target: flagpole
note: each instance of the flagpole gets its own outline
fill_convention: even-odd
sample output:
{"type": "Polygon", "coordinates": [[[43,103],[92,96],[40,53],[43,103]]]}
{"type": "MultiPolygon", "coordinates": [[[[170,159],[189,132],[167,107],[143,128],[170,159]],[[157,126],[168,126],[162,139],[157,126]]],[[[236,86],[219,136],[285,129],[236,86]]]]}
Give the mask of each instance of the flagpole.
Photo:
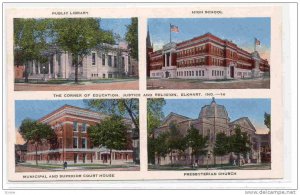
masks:
{"type": "Polygon", "coordinates": [[[256,51],[256,38],[254,38],[254,51],[256,51]]]}
{"type": "Polygon", "coordinates": [[[171,22],[170,25],[170,30],[169,28],[170,32],[170,44],[171,42],[171,22]]]}

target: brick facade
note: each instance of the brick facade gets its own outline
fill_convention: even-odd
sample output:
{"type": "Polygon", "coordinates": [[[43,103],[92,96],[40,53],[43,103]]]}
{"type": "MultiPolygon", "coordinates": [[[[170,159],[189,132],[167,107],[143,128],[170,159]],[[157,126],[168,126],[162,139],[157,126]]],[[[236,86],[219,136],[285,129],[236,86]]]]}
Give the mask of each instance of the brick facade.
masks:
{"type": "MultiPolygon", "coordinates": [[[[72,163],[108,163],[110,156],[109,150],[104,147],[94,146],[89,136],[87,129],[90,126],[95,125],[108,116],[100,113],[68,105],[65,105],[40,119],[39,121],[50,125],[56,133],[59,145],[58,148],[51,148],[49,143],[45,143],[38,145],[38,155],[35,154],[36,149],[34,144],[28,143],[27,148],[27,153],[24,160],[34,162],[37,156],[39,161],[47,163],[60,163],[65,162],[72,163]]],[[[132,141],[129,142],[126,150],[113,150],[112,155],[112,159],[117,161],[118,163],[127,162],[132,162],[133,160],[132,151],[133,153],[132,141]]],[[[128,132],[128,135],[130,139],[129,130],[123,129],[128,132]]]]}
{"type": "Polygon", "coordinates": [[[153,52],[149,52],[149,59],[148,66],[150,73],[150,77],[155,78],[184,78],[209,80],[218,79],[227,79],[252,78],[261,77],[268,74],[270,70],[270,66],[267,60],[261,58],[257,51],[250,53],[240,48],[234,43],[230,41],[221,39],[209,33],[203,35],[180,43],[168,43],[160,50],[153,52]]]}

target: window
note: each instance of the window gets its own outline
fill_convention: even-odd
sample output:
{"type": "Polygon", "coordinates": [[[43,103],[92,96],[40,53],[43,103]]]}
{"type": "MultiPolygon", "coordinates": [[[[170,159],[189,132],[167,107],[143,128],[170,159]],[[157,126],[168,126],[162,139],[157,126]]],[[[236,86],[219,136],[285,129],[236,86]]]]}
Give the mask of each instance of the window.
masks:
{"type": "Polygon", "coordinates": [[[114,67],[117,67],[117,56],[114,56],[114,67]]]}
{"type": "Polygon", "coordinates": [[[103,76],[104,79],[106,77],[104,73],[103,76]]]}
{"type": "Polygon", "coordinates": [[[83,123],[82,126],[82,132],[86,132],[87,128],[87,127],[86,123],[83,123]]]}
{"type": "Polygon", "coordinates": [[[82,148],[87,148],[87,139],[85,138],[81,138],[82,144],[82,148]]]}
{"type": "Polygon", "coordinates": [[[112,74],[110,74],[112,73],[108,74],[108,78],[112,78],[112,74]]]}
{"type": "Polygon", "coordinates": [[[74,121],[73,124],[73,131],[78,131],[78,125],[77,121],[74,121]]]}
{"type": "Polygon", "coordinates": [[[77,137],[73,137],[73,148],[78,148],[78,138],[77,137]]]}
{"type": "Polygon", "coordinates": [[[112,66],[112,56],[110,55],[108,55],[108,66],[112,66]]]}
{"type": "Polygon", "coordinates": [[[96,53],[92,53],[92,65],[96,65],[96,53]]]}
{"type": "Polygon", "coordinates": [[[126,58],[122,57],[122,67],[126,66],[125,65],[125,59],[126,58]]]}
{"type": "Polygon", "coordinates": [[[102,54],[102,65],[105,66],[105,54],[102,54]]]}

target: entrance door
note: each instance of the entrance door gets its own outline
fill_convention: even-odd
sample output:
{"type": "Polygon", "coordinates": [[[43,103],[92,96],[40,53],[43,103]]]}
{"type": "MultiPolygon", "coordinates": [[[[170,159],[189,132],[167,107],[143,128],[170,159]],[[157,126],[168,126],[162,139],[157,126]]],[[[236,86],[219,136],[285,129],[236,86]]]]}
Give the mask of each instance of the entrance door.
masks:
{"type": "Polygon", "coordinates": [[[77,154],[74,154],[74,163],[77,163],[77,154]]]}
{"type": "Polygon", "coordinates": [[[82,156],[83,160],[82,158],[84,164],[86,159],[86,155],[87,154],[83,153],[83,158],[82,156]]]}
{"type": "Polygon", "coordinates": [[[169,78],[169,72],[168,71],[164,74],[166,74],[166,78],[169,78]]]}
{"type": "Polygon", "coordinates": [[[234,67],[232,65],[230,68],[230,77],[233,78],[234,78],[234,67]]]}

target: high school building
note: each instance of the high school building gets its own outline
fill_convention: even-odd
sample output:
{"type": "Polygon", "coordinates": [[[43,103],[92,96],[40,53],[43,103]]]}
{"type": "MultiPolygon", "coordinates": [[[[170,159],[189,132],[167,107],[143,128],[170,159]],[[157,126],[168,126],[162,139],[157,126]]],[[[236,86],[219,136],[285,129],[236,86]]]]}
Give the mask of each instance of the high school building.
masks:
{"type": "MultiPolygon", "coordinates": [[[[84,57],[78,68],[78,78],[83,80],[112,78],[131,77],[138,77],[138,64],[137,60],[131,57],[129,51],[128,47],[126,43],[120,43],[119,45],[115,45],[103,44],[92,50],[90,55],[84,57]]],[[[29,76],[29,79],[42,79],[46,80],[53,79],[75,79],[75,56],[69,52],[60,50],[59,48],[53,48],[48,51],[43,52],[48,57],[48,61],[44,63],[38,61],[34,61],[28,62],[27,72],[29,76]]],[[[15,73],[16,79],[20,79],[20,75],[24,76],[25,68],[20,74],[20,68],[15,68],[15,73]]]]}
{"type": "MultiPolygon", "coordinates": [[[[171,42],[163,46],[163,48],[154,52],[149,52],[149,61],[147,65],[149,69],[149,76],[152,78],[172,78],[195,79],[211,80],[220,79],[258,78],[269,74],[270,66],[267,60],[261,58],[257,51],[250,53],[240,48],[234,43],[228,40],[224,40],[210,33],[205,34],[189,40],[178,43],[171,42]]],[[[150,41],[148,44],[148,36],[147,38],[147,49],[151,47],[150,41]]]]}
{"type": "Polygon", "coordinates": [[[58,147],[51,148],[50,144],[46,142],[38,146],[38,151],[36,156],[35,144],[27,143],[27,152],[25,158],[26,162],[35,162],[36,157],[39,162],[50,163],[57,163],[68,162],[69,164],[78,163],[80,164],[85,163],[109,163],[110,158],[112,158],[112,163],[121,163],[133,162],[134,157],[133,152],[138,146],[137,140],[131,140],[132,134],[132,123],[129,119],[124,119],[125,124],[130,128],[123,131],[127,131],[130,140],[125,150],[112,150],[112,154],[110,157],[110,150],[104,146],[100,147],[92,144],[87,131],[87,127],[95,125],[108,116],[107,115],[89,110],[68,105],[62,107],[39,119],[39,122],[45,123],[51,125],[57,136],[58,140],[58,147]]]}
{"type": "MultiPolygon", "coordinates": [[[[217,104],[213,98],[211,104],[203,106],[200,111],[198,119],[194,119],[174,113],[170,113],[162,122],[161,126],[155,130],[154,137],[156,137],[161,133],[169,131],[172,124],[176,124],[181,134],[180,136],[186,136],[188,131],[192,126],[200,131],[198,133],[204,136],[208,136],[208,146],[206,149],[209,155],[199,156],[195,161],[197,160],[198,164],[202,165],[218,163],[222,162],[223,164],[237,162],[237,156],[233,153],[226,155],[221,158],[213,155],[213,150],[215,143],[217,133],[224,132],[228,136],[234,134],[235,127],[239,126],[242,132],[246,132],[251,142],[251,150],[244,159],[242,156],[242,163],[258,163],[262,162],[262,157],[265,153],[264,149],[265,145],[270,145],[270,139],[265,139],[266,136],[270,136],[270,134],[257,134],[256,129],[248,117],[242,117],[235,120],[231,121],[228,115],[226,108],[222,105],[217,104]]],[[[183,152],[175,152],[168,154],[165,158],[163,157],[156,156],[155,163],[160,165],[169,164],[172,162],[175,164],[190,164],[192,159],[191,150],[189,148],[183,152]]]]}

